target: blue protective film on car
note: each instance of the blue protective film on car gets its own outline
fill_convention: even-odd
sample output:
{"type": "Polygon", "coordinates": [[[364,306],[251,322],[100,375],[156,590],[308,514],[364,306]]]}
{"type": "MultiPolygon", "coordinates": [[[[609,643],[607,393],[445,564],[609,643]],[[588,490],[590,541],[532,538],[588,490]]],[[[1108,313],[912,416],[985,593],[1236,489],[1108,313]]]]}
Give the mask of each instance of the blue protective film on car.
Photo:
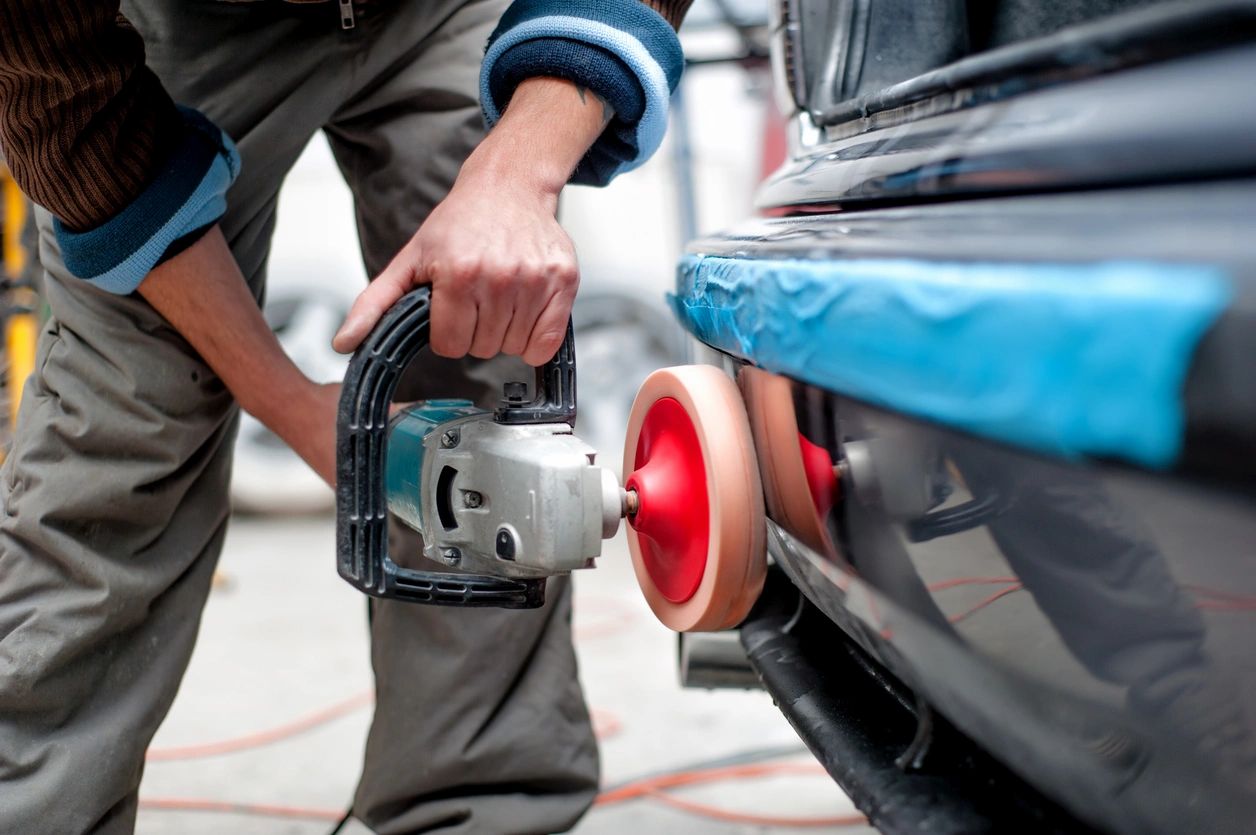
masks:
{"type": "Polygon", "coordinates": [[[891,409],[1056,455],[1117,457],[1156,469],[1172,466],[1180,450],[1185,420],[1182,393],[1195,345],[1228,304],[1232,289],[1222,271],[1208,266],[1127,261],[1084,264],[934,262],[922,260],[770,260],[691,256],[681,261],[673,306],[685,328],[708,344],[809,383],[891,409]]]}

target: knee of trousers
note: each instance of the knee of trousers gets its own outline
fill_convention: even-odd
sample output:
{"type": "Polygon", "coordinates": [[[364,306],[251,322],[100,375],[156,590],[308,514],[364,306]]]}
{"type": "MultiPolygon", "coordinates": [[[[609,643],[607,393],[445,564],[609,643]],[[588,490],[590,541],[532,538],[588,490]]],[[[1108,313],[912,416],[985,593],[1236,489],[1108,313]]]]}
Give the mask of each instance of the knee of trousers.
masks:
{"type": "Polygon", "coordinates": [[[41,333],[35,371],[25,388],[12,448],[0,472],[3,509],[0,519],[0,687],[15,699],[63,667],[61,663],[149,620],[162,596],[206,556],[215,557],[227,516],[227,492],[235,411],[229,394],[169,329],[138,327],[124,315],[130,300],[123,299],[114,314],[100,317],[99,329],[86,333],[54,318],[41,333]]]}

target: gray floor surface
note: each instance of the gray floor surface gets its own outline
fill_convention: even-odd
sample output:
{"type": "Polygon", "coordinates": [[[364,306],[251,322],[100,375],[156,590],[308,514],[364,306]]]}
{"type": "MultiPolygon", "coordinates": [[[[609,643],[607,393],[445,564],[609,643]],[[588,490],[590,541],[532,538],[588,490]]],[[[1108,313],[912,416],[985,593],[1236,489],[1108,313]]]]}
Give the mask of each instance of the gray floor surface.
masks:
{"type": "MultiPolygon", "coordinates": [[[[322,820],[160,808],[162,803],[252,803],[332,813],[345,807],[355,784],[370,712],[365,695],[370,691],[364,600],[335,575],[332,550],[333,522],[329,517],[277,519],[235,518],[221,564],[221,577],[205,611],[199,642],[179,697],[154,742],[141,792],[139,835],[223,833],[246,835],[320,835],[332,827],[322,820]],[[163,759],[183,748],[258,734],[334,706],[348,704],[342,715],[293,736],[235,752],[185,759],[163,759]]],[[[575,620],[583,683],[605,738],[602,745],[604,780],[609,785],[683,765],[770,746],[798,746],[798,740],[764,692],[695,692],[678,687],[674,666],[675,636],[656,622],[640,596],[622,537],[610,543],[599,568],[578,576],[575,620]]],[[[805,818],[851,815],[852,805],[803,753],[779,761],[802,765],[804,772],[679,790],[678,797],[752,815],[805,818]]],[[[716,820],[673,809],[651,798],[594,809],[575,830],[579,835],[622,833],[706,833],[873,832],[866,826],[785,827],[716,820]]]]}

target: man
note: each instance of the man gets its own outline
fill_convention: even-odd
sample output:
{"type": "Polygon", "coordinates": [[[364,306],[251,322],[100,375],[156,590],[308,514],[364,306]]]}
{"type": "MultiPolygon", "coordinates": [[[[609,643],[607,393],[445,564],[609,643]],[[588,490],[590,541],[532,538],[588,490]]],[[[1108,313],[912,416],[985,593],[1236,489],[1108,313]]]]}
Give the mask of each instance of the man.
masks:
{"type": "MultiPolygon", "coordinates": [[[[286,358],[258,312],[279,184],[315,130],[324,129],[355,197],[363,257],[374,280],[355,303],[334,345],[351,351],[399,296],[422,283],[433,288],[432,348],[445,357],[515,355],[537,365],[557,350],[577,287],[576,255],[554,217],[558,193],[569,179],[597,184],[641,162],[661,140],[668,91],[678,80],[681,60],[674,33],[689,0],[500,0],[325,2],[145,0],[118,2],[7,0],[0,6],[0,146],[17,180],[39,205],[46,298],[52,312],[24,398],[12,451],[0,474],[0,833],[131,832],[145,747],[170,705],[187,662],[226,526],[230,444],[239,403],[273,429],[331,483],[337,387],[310,383],[286,358]],[[482,143],[481,107],[494,129],[482,143]]],[[[354,815],[379,832],[554,832],[571,826],[595,796],[598,762],[570,643],[568,583],[554,582],[546,609],[525,613],[445,610],[385,602],[373,608],[372,645],[378,701],[354,815]]]]}

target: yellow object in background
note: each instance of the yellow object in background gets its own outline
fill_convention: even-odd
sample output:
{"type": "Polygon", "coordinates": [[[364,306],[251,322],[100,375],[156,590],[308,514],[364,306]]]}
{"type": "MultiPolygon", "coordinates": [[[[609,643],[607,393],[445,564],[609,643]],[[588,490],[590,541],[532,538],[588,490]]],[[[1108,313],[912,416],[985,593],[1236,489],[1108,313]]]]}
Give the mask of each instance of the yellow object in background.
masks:
{"type": "Polygon", "coordinates": [[[36,315],[32,312],[23,312],[8,317],[6,332],[6,352],[8,356],[8,377],[7,384],[10,390],[8,419],[11,427],[15,426],[24,383],[34,368],[35,352],[38,330],[36,315]]]}
{"type": "MultiPolygon", "coordinates": [[[[6,439],[15,425],[23,386],[33,368],[38,330],[37,296],[32,288],[18,283],[25,273],[30,259],[24,245],[23,234],[30,217],[29,205],[25,197],[4,168],[0,166],[0,242],[3,248],[2,259],[7,291],[3,303],[6,308],[3,315],[4,331],[4,381],[8,402],[8,413],[5,417],[10,431],[2,434],[6,439]]],[[[0,461],[4,450],[0,447],[0,461]]]]}
{"type": "Polygon", "coordinates": [[[0,189],[3,193],[0,214],[3,224],[3,233],[0,238],[3,243],[3,261],[5,274],[12,280],[17,280],[23,273],[27,264],[27,255],[22,244],[22,232],[28,219],[28,208],[26,199],[6,170],[0,168],[0,189]]]}

